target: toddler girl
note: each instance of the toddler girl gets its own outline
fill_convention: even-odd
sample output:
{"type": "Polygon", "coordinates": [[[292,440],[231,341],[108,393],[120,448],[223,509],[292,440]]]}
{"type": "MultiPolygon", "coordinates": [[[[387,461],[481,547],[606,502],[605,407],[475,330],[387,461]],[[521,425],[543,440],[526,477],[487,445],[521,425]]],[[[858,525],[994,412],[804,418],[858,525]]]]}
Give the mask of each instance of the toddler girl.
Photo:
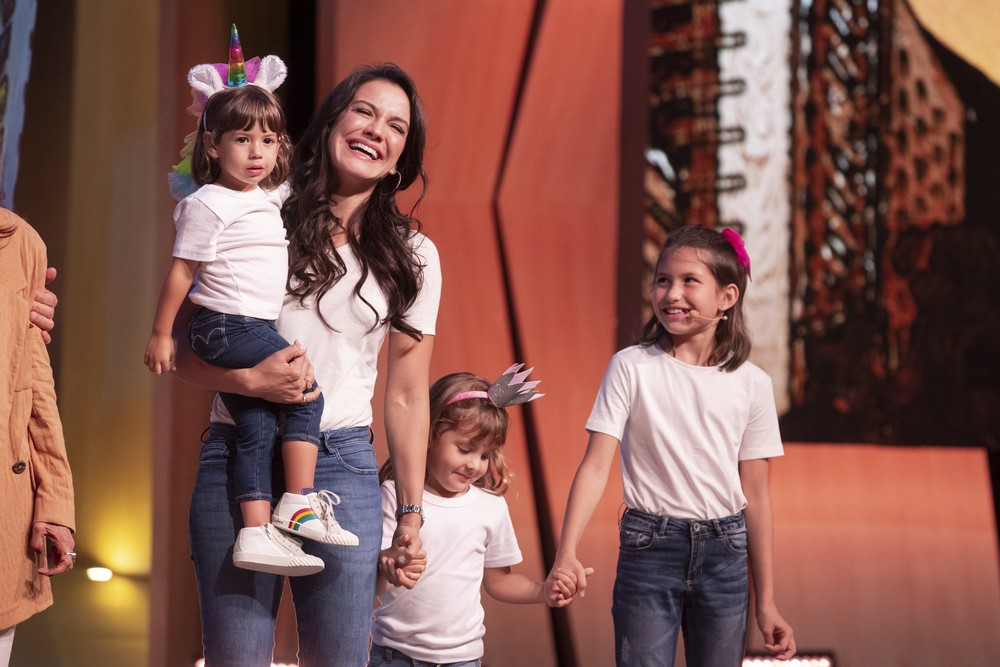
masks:
{"type": "MultiPolygon", "coordinates": [[[[186,296],[200,307],[190,322],[190,343],[199,357],[211,364],[228,368],[248,368],[289,345],[277,332],[275,322],[283,301],[288,270],[287,242],[280,213],[292,150],[281,105],[272,92],[285,78],[284,63],[270,55],[257,70],[254,82],[233,80],[233,72],[245,71],[234,25],[232,50],[239,52],[238,63],[231,58],[228,85],[223,84],[214,64],[192,68],[188,78],[196,89],[209,93],[191,155],[191,177],[201,188],[178,203],[173,214],[177,230],[172,263],[161,292],[144,362],[157,374],[174,370],[175,351],[172,331],[176,315],[186,296]]],[[[233,548],[233,564],[246,569],[289,575],[313,574],[323,569],[322,559],[303,553],[300,542],[274,529],[331,544],[357,545],[357,537],[337,524],[332,507],[340,501],[331,491],[312,492],[319,441],[319,421],[323,405],[322,397],[301,404],[279,405],[237,394],[223,392],[220,396],[236,425],[235,493],[244,523],[233,548]],[[271,508],[271,467],[279,414],[285,417],[281,448],[286,489],[272,515],[271,508]]]]}

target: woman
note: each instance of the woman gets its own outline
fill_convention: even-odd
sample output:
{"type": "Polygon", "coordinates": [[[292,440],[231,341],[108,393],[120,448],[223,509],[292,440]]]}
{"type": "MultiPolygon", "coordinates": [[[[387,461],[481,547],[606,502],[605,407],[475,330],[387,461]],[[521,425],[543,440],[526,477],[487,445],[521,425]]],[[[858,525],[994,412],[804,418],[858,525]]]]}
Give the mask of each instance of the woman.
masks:
{"type": "Polygon", "coordinates": [[[27,324],[36,290],[42,289],[46,270],[45,246],[36,232],[26,222],[6,209],[0,209],[0,375],[0,405],[8,420],[0,430],[0,450],[3,454],[3,474],[0,492],[2,548],[0,563],[5,573],[0,582],[0,665],[7,666],[16,625],[52,604],[52,594],[48,578],[71,569],[75,560],[73,532],[75,528],[73,487],[56,400],[53,377],[41,329],[27,324]],[[52,543],[46,554],[46,540],[52,543]]]}
{"type": "MultiPolygon", "coordinates": [[[[315,476],[317,488],[335,490],[342,500],[336,511],[340,524],[360,537],[359,547],[309,545],[309,551],[325,560],[323,573],[290,580],[298,625],[299,663],[302,667],[366,664],[381,526],[380,491],[370,429],[377,360],[382,344],[388,338],[384,412],[388,449],[397,473],[397,543],[407,549],[402,561],[419,554],[422,492],[429,416],[428,377],[440,291],[440,266],[435,246],[411,226],[418,223],[398,210],[394,195],[420,178],[426,184],[422,163],[425,134],[423,112],[412,79],[396,66],[385,64],[356,69],[327,96],[296,147],[290,193],[282,212],[289,237],[289,287],[277,326],[283,337],[303,343],[310,357],[297,345],[277,353],[252,369],[225,370],[208,366],[186,353],[177,364],[185,378],[220,391],[259,396],[277,402],[309,401],[314,393],[303,393],[315,377],[325,397],[320,454],[315,476]]],[[[270,665],[275,620],[283,583],[281,577],[235,569],[229,551],[240,527],[239,508],[231,496],[232,425],[217,399],[202,454],[191,509],[191,542],[199,588],[206,662],[209,667],[270,665]]]]}

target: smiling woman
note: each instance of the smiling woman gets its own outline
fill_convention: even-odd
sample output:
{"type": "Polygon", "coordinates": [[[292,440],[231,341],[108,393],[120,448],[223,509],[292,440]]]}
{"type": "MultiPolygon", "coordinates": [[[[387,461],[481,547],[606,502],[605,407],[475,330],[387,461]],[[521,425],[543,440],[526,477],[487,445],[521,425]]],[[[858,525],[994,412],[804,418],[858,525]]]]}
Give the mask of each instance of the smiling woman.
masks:
{"type": "MultiPolygon", "coordinates": [[[[260,396],[280,403],[301,402],[312,377],[325,389],[314,486],[322,493],[334,489],[339,496],[337,521],[360,539],[353,548],[309,542],[304,549],[326,567],[321,573],[290,579],[298,624],[300,665],[364,664],[367,658],[370,619],[382,525],[376,461],[372,441],[372,402],[379,350],[388,341],[384,414],[389,452],[397,469],[396,494],[401,507],[394,533],[407,546],[401,560],[412,560],[421,554],[420,515],[428,421],[428,375],[441,287],[440,264],[435,246],[419,230],[419,221],[399,210],[393,193],[423,178],[425,131],[422,109],[412,79],[393,64],[356,69],[328,95],[303,134],[292,162],[290,192],[281,211],[290,244],[287,290],[277,321],[278,331],[288,340],[301,341],[309,351],[311,364],[305,361],[303,348],[276,353],[253,368],[227,372],[181,355],[178,365],[183,376],[204,386],[233,393],[260,396]]],[[[233,567],[228,547],[241,528],[240,514],[233,512],[232,466],[235,432],[224,406],[216,401],[192,500],[190,531],[200,598],[205,658],[212,666],[270,665],[282,579],[272,574],[250,573],[233,567]]],[[[270,493],[284,490],[276,483],[270,493]]]]}

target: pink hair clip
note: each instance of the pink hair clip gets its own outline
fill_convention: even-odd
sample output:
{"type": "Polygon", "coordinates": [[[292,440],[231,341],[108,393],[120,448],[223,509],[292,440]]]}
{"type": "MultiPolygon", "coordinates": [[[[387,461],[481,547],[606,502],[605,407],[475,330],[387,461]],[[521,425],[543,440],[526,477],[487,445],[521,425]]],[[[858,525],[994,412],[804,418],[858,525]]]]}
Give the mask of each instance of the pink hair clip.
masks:
{"type": "Polygon", "coordinates": [[[750,259],[745,247],[745,244],[741,236],[734,230],[728,228],[721,230],[721,235],[728,241],[735,251],[739,265],[745,269],[748,279],[751,277],[751,270],[750,259]]]}
{"type": "Polygon", "coordinates": [[[524,363],[511,365],[485,392],[480,390],[459,392],[453,396],[447,401],[447,405],[463,400],[477,398],[487,399],[495,406],[500,408],[532,401],[545,395],[533,390],[541,381],[524,382],[534,368],[518,373],[524,363]]]}

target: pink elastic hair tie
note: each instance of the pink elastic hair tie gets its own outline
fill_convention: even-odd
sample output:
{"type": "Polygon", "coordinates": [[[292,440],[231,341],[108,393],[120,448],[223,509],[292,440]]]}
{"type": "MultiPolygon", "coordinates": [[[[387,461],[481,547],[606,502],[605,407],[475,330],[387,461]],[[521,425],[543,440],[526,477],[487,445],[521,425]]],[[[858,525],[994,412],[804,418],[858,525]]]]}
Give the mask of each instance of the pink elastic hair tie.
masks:
{"type": "Polygon", "coordinates": [[[731,229],[727,228],[721,231],[721,235],[727,240],[733,248],[736,254],[738,262],[746,271],[748,279],[751,277],[750,263],[750,259],[745,247],[745,243],[739,233],[731,229]]]}

